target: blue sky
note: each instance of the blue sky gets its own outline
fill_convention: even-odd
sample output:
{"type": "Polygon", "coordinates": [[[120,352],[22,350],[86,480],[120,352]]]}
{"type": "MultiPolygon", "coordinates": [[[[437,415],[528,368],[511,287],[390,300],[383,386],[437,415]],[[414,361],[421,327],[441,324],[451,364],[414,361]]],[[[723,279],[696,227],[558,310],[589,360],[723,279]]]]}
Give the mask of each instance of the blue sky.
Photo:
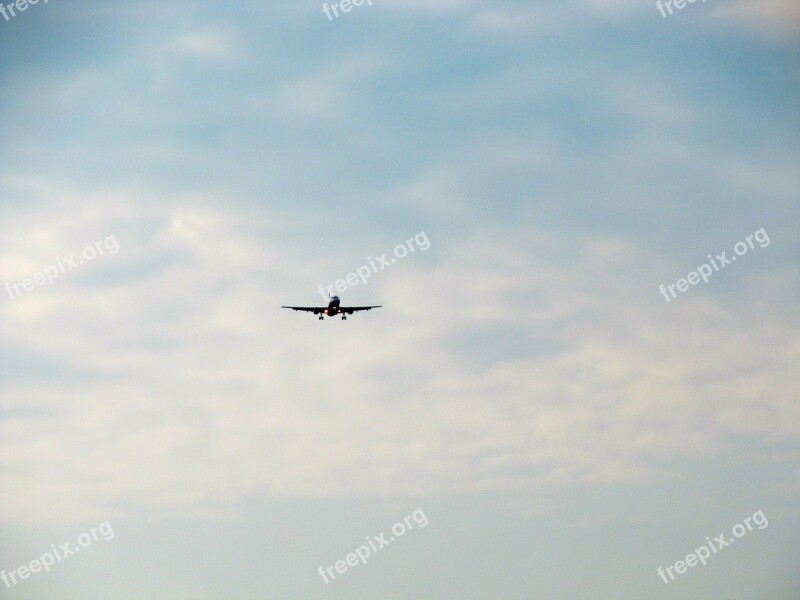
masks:
{"type": "Polygon", "coordinates": [[[786,0],[707,0],[662,18],[654,3],[602,0],[482,3],[456,0],[373,0],[330,23],[318,2],[41,2],[0,25],[0,280],[15,284],[111,235],[119,246],[46,284],[0,301],[0,539],[0,568],[9,571],[104,521],[114,524],[115,537],[2,593],[11,599],[342,598],[795,598],[800,585],[795,566],[800,539],[798,321],[798,118],[800,9],[786,0]],[[319,302],[318,285],[332,282],[424,230],[431,243],[342,294],[344,303],[384,305],[341,323],[278,308],[319,302]],[[316,573],[420,507],[430,522],[327,586],[316,573]],[[666,586],[655,573],[760,509],[770,523],[666,586]],[[668,303],[658,291],[763,227],[770,240],[668,303]]]}

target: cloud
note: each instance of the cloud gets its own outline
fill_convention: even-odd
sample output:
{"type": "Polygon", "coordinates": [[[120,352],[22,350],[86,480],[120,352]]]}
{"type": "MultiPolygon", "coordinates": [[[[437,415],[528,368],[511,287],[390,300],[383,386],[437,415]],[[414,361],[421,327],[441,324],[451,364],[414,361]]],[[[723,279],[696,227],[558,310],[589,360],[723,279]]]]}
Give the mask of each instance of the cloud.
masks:
{"type": "Polygon", "coordinates": [[[351,113],[363,97],[365,87],[390,67],[389,62],[369,50],[365,50],[342,59],[338,59],[315,71],[282,83],[276,96],[268,99],[262,99],[263,104],[278,108],[272,114],[303,120],[311,119],[318,120],[330,118],[336,119],[351,113]]]}
{"type": "Polygon", "coordinates": [[[734,0],[730,2],[721,2],[714,5],[712,14],[722,22],[732,24],[758,32],[769,40],[777,38],[786,41],[796,40],[800,32],[800,4],[791,0],[734,0]]]}
{"type": "MultiPolygon", "coordinates": [[[[792,41],[800,32],[800,5],[792,0],[708,0],[703,3],[705,10],[697,13],[697,18],[706,20],[712,26],[741,29],[758,33],[768,40],[792,41]]],[[[642,3],[637,0],[578,0],[596,11],[614,11],[617,16],[624,14],[633,14],[642,8],[642,3]]],[[[653,17],[664,18],[655,9],[655,2],[652,2],[653,17]]],[[[690,3],[680,12],[684,12],[693,8],[690,3]]],[[[701,6],[699,1],[694,7],[701,6]]]]}
{"type": "MultiPolygon", "coordinates": [[[[207,201],[167,201],[152,212],[132,213],[112,199],[63,222],[28,212],[12,217],[13,235],[4,246],[31,249],[26,265],[94,238],[94,231],[117,231],[121,250],[113,258],[123,274],[144,256],[156,257],[160,267],[106,281],[92,279],[93,264],[83,267],[84,274],[2,304],[5,344],[30,356],[39,356],[86,377],[65,384],[41,375],[3,389],[5,451],[2,460],[4,489],[19,490],[4,497],[4,518],[29,523],[123,517],[144,512],[218,518],[234,515],[241,500],[251,495],[329,498],[399,497],[494,492],[536,500],[539,491],[667,478],[685,460],[725,453],[738,435],[777,439],[800,436],[794,399],[798,393],[796,325],[775,307],[750,325],[703,288],[669,305],[658,295],[648,250],[614,236],[573,237],[511,227],[489,228],[475,238],[431,239],[437,262],[425,265],[413,256],[374,277],[363,291],[386,308],[354,320],[321,323],[278,308],[291,288],[312,291],[315,280],[270,240],[268,218],[255,223],[245,210],[220,212],[207,201]],[[491,331],[515,331],[517,350],[513,355],[492,354],[491,331]],[[466,347],[460,340],[465,331],[478,336],[466,347]],[[475,362],[484,340],[490,353],[475,362]]],[[[759,292],[743,271],[733,272],[742,304],[759,292]]],[[[774,297],[788,299],[786,291],[776,286],[774,297]]]]}
{"type": "MultiPolygon", "coordinates": [[[[777,197],[778,219],[786,215],[795,171],[729,136],[729,117],[690,92],[683,80],[565,56],[554,62],[529,53],[474,69],[468,53],[453,81],[425,73],[418,86],[386,77],[417,49],[385,59],[365,45],[317,64],[272,72],[280,54],[260,73],[268,85],[253,85],[250,72],[195,84],[192,57],[223,63],[238,57],[235,37],[200,27],[166,37],[171,54],[152,88],[151,54],[123,53],[124,61],[62,78],[67,86],[22,87],[19,98],[41,98],[26,116],[83,115],[85,122],[55,139],[44,125],[39,140],[57,139],[56,151],[44,152],[26,118],[15,119],[15,148],[36,148],[30,168],[40,172],[43,156],[70,157],[62,178],[85,186],[71,189],[29,175],[5,175],[9,204],[0,254],[0,276],[14,282],[110,234],[116,235],[121,251],[0,306],[4,332],[2,485],[3,519],[31,523],[91,520],[153,512],[203,517],[233,516],[242,500],[254,495],[352,498],[499,493],[539,507],[542,493],[679,476],[687,461],[736,453],[749,438],[772,444],[797,437],[796,267],[753,262],[667,305],[656,289],[696,265],[683,262],[687,213],[698,230],[727,237],[731,220],[748,220],[759,210],[752,197],[777,197]],[[423,227],[431,235],[431,254],[411,256],[345,297],[386,306],[340,324],[280,310],[280,304],[317,301],[316,283],[350,271],[374,248],[390,248],[423,227]],[[120,190],[91,190],[85,171],[106,181],[117,171],[97,169],[105,154],[114,154],[139,184],[120,190]],[[321,181],[322,195],[258,180],[262,174],[321,181]],[[346,127],[296,138],[297,125],[336,117],[346,127]],[[326,136],[336,141],[327,174],[319,143],[326,136]],[[369,207],[359,206],[336,184],[347,179],[369,207]],[[717,205],[689,186],[710,179],[717,205]],[[109,134],[108,145],[81,136],[87,128],[109,134]],[[374,131],[351,117],[363,102],[367,123],[381,122],[374,131]],[[341,148],[369,148],[364,165],[341,148]],[[714,140],[717,146],[695,145],[688,129],[714,140]],[[675,236],[668,254],[652,238],[675,236]],[[415,225],[396,237],[398,216],[415,225]],[[189,176],[175,181],[175,155],[189,176]],[[375,219],[352,228],[353,212],[375,219]],[[236,195],[243,181],[256,200],[236,195]],[[141,173],[148,158],[158,169],[141,173]],[[202,191],[207,174],[216,188],[202,191]],[[364,176],[379,182],[365,191],[364,176]]],[[[542,24],[537,13],[446,1],[430,5],[448,15],[461,9],[470,27],[500,37],[542,24]]],[[[778,234],[768,256],[781,256],[778,234]]],[[[773,121],[758,125],[766,140],[773,121]]],[[[159,47],[138,41],[135,50],[159,47]]]]}
{"type": "Polygon", "coordinates": [[[215,31],[207,31],[199,31],[178,35],[170,41],[170,47],[179,53],[195,57],[225,61],[234,58],[237,54],[231,34],[215,31]]]}

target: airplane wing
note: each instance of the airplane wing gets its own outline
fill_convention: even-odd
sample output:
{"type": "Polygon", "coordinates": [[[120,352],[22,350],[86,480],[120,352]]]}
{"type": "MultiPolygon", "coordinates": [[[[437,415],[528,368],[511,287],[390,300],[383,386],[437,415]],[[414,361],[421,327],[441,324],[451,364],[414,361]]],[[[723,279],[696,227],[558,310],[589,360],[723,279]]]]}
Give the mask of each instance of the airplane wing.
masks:
{"type": "Polygon", "coordinates": [[[286,306],[282,306],[282,308],[288,308],[297,311],[304,311],[318,313],[323,311],[327,309],[327,307],[306,307],[286,306]]]}
{"type": "Polygon", "coordinates": [[[377,305],[379,306],[374,306],[352,307],[339,307],[339,312],[346,312],[350,314],[354,312],[373,309],[374,308],[379,308],[383,305],[377,305]]]}

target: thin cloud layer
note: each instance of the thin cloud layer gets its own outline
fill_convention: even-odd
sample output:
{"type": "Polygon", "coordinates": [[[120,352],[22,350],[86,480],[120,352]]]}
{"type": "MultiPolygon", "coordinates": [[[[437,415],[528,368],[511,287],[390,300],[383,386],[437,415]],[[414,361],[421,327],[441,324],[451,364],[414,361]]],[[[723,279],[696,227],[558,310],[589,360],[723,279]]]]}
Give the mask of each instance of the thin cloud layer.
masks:
{"type": "Polygon", "coordinates": [[[118,534],[109,551],[26,583],[25,595],[62,600],[189,597],[294,598],[320,595],[316,568],[419,505],[431,516],[431,528],[330,590],[333,597],[386,596],[388,576],[397,597],[532,596],[659,598],[675,593],[655,575],[655,565],[672,563],[704,536],[761,508],[775,525],[718,564],[679,582],[688,597],[790,597],[796,536],[798,408],[798,145],[795,67],[789,52],[797,17],[791,4],[707,1],[664,20],[652,2],[578,2],[375,1],[329,22],[320,3],[50,2],[2,24],[0,284],[19,282],[113,235],[119,251],[104,253],[13,299],[1,289],[0,422],[0,528],[6,570],[84,526],[111,520],[118,534]],[[345,303],[384,305],[380,310],[324,322],[279,306],[322,302],[316,286],[334,282],[423,230],[430,244],[342,293],[345,303]],[[668,303],[658,291],[761,227],[772,240],[668,303]]]}
{"type": "MultiPolygon", "coordinates": [[[[682,460],[730,452],[737,435],[786,440],[797,436],[796,326],[786,327],[791,316],[772,310],[755,325],[734,327],[736,314],[701,290],[668,306],[656,293],[647,250],[620,239],[599,237],[583,240],[509,228],[486,230],[480,238],[435,240],[439,260],[426,267],[409,260],[378,276],[362,292],[386,306],[385,314],[354,319],[350,329],[278,310],[286,290],[307,288],[303,269],[269,241],[268,228],[253,232],[242,216],[200,207],[164,206],[145,216],[126,213],[124,202],[106,202],[40,234],[44,212],[19,218],[8,246],[37,248],[37,256],[3,263],[35,266],[50,255],[80,247],[90,231],[116,231],[120,246],[113,268],[123,272],[148,259],[153,267],[117,281],[101,279],[111,265],[98,264],[2,305],[6,345],[18,356],[15,367],[30,371],[41,360],[55,368],[47,382],[21,378],[5,386],[5,481],[20,492],[4,499],[5,516],[28,523],[68,521],[148,512],[231,517],[248,495],[350,498],[409,496],[495,492],[539,499],[536,489],[642,481],[672,476],[682,460]],[[514,331],[514,351],[488,343],[486,360],[476,362],[473,344],[463,344],[463,332],[493,330],[514,331]],[[380,347],[368,343],[379,334],[380,347]]],[[[739,277],[739,311],[758,293],[746,273],[729,273],[739,277]]],[[[21,272],[2,272],[3,279],[16,279],[21,272]]],[[[774,299],[788,292],[776,287],[774,299]]]]}

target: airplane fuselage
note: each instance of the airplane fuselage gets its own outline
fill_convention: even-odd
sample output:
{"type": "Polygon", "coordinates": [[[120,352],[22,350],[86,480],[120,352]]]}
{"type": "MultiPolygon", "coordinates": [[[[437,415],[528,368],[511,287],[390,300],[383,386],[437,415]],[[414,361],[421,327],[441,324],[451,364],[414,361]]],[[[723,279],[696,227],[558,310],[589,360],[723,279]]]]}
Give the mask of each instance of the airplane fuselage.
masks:
{"type": "Polygon", "coordinates": [[[340,300],[338,296],[334,296],[330,298],[330,300],[327,309],[324,310],[323,313],[328,315],[333,316],[339,313],[340,300]]]}

